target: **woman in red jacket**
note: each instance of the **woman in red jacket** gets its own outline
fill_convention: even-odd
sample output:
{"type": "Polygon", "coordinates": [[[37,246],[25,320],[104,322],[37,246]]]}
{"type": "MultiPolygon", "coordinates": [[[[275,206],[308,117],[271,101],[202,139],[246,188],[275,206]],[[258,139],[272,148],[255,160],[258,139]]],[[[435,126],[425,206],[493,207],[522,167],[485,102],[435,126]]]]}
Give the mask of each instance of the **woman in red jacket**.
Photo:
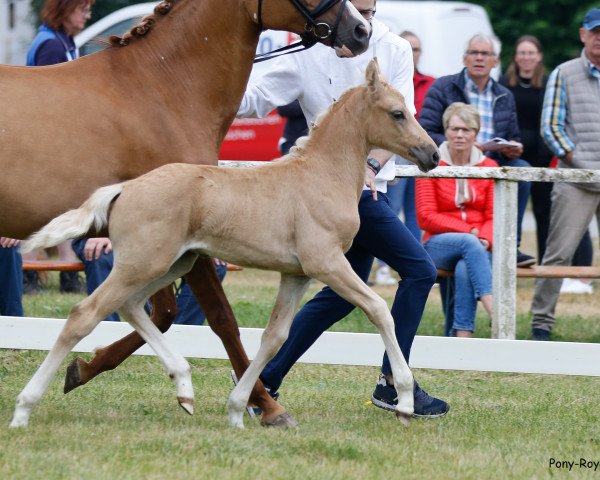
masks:
{"type": "MultiPolygon", "coordinates": [[[[493,197],[494,185],[492,180],[474,179],[422,179],[417,179],[417,215],[419,226],[424,232],[423,240],[425,248],[438,268],[455,271],[455,281],[453,315],[453,334],[459,337],[472,337],[478,298],[491,317],[492,307],[492,282],[491,259],[493,216],[493,197]]],[[[479,113],[474,106],[458,102],[450,105],[443,114],[443,124],[447,141],[440,145],[441,166],[469,166],[496,167],[496,162],[483,156],[482,152],[474,146],[480,126],[479,113]]]]}

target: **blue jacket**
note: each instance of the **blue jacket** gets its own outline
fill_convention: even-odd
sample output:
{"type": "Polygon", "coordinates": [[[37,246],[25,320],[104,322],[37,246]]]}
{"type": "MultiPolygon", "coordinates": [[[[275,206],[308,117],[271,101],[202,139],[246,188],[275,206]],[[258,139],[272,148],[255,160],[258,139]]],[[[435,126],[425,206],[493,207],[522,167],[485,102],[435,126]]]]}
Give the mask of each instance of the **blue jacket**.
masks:
{"type": "MultiPolygon", "coordinates": [[[[440,77],[432,85],[428,91],[419,118],[419,122],[435,142],[439,145],[446,140],[442,120],[443,113],[450,104],[457,102],[470,103],[465,91],[464,69],[457,74],[440,77]]],[[[492,79],[489,79],[492,83],[492,90],[494,97],[493,111],[494,135],[509,140],[520,141],[520,137],[514,96],[509,90],[492,79]]],[[[493,158],[500,158],[496,151],[486,156],[493,158]]]]}

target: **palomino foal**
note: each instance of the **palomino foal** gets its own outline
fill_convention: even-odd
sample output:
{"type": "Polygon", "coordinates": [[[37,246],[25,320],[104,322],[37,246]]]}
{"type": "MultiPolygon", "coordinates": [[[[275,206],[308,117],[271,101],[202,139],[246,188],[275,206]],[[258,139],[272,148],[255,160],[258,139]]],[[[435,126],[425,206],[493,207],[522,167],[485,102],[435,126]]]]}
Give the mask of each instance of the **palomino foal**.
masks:
{"type": "Polygon", "coordinates": [[[377,295],[354,273],[344,255],[359,228],[358,202],[364,184],[367,153],[373,147],[385,148],[412,160],[424,171],[434,168],[438,160],[437,148],[408,110],[401,94],[380,78],[376,62],[372,61],[366,72],[367,84],[347,91],[314,128],[306,143],[279,161],[252,169],[232,170],[214,167],[183,164],[166,165],[134,180],[98,189],[79,209],[68,212],[55,219],[27,242],[25,248],[48,246],[85,233],[92,226],[108,225],[115,252],[115,265],[108,279],[90,296],[74,307],[56,343],[39,369],[18,397],[12,426],[24,426],[61,362],[78,341],[89,333],[108,313],[119,310],[160,357],[177,387],[177,400],[190,414],[193,409],[193,394],[189,366],[183,357],[170,351],[158,329],[151,322],[142,308],[146,298],[190,269],[198,255],[209,255],[241,265],[281,272],[280,289],[258,353],[232,393],[228,402],[230,423],[243,428],[243,413],[252,388],[264,366],[277,351],[287,336],[293,316],[311,278],[320,280],[350,302],[362,309],[379,330],[389,356],[398,399],[396,415],[407,424],[413,412],[413,379],[395,338],[393,320],[384,300],[377,295]]]}

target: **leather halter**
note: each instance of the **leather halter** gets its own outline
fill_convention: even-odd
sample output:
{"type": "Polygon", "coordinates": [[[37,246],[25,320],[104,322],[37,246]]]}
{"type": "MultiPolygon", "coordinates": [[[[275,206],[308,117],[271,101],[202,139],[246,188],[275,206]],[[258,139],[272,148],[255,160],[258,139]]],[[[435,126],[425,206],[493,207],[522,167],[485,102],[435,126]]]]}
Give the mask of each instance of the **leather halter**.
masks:
{"type": "MultiPolygon", "coordinates": [[[[322,0],[320,2],[314,10],[310,10],[298,0],[290,0],[295,7],[302,15],[306,19],[305,30],[300,36],[301,40],[297,42],[266,53],[256,55],[254,63],[261,62],[282,55],[310,48],[319,41],[331,38],[331,44],[334,45],[338,28],[347,0],[322,0]],[[334,25],[332,26],[324,22],[317,22],[317,18],[341,1],[342,4],[337,14],[334,25]]],[[[262,32],[264,29],[262,18],[262,6],[263,0],[258,0],[258,11],[257,15],[258,25],[262,32]]]]}

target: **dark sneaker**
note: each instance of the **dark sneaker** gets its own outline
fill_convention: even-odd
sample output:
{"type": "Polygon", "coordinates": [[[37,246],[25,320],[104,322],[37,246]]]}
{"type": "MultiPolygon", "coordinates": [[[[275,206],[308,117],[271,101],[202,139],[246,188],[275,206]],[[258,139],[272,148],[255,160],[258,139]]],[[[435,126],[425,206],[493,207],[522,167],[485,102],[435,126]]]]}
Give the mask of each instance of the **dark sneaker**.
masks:
{"type": "MultiPolygon", "coordinates": [[[[254,405],[248,404],[246,409],[250,417],[257,417],[262,415],[262,409],[259,407],[254,405]]],[[[272,392],[270,388],[265,385],[265,389],[274,400],[277,401],[279,397],[279,391],[272,392]]],[[[230,372],[233,383],[237,385],[239,381],[236,374],[233,368],[230,372]]]]}
{"type": "MultiPolygon", "coordinates": [[[[445,402],[429,395],[414,381],[414,412],[413,417],[418,418],[434,418],[444,416],[449,410],[449,405],[445,402]]],[[[385,375],[381,374],[372,396],[372,403],[377,407],[391,411],[394,411],[397,404],[397,394],[393,385],[388,385],[385,375]]]]}
{"type": "Polygon", "coordinates": [[[550,339],[550,332],[546,330],[538,328],[533,328],[532,331],[532,340],[541,341],[549,341],[550,339]]]}
{"type": "Polygon", "coordinates": [[[83,293],[85,290],[83,283],[78,273],[78,272],[66,271],[64,272],[60,272],[60,293],[83,293]]]}
{"type": "Polygon", "coordinates": [[[517,250],[517,267],[525,268],[526,267],[530,267],[536,263],[536,259],[534,257],[524,253],[519,250],[517,250]]]}

